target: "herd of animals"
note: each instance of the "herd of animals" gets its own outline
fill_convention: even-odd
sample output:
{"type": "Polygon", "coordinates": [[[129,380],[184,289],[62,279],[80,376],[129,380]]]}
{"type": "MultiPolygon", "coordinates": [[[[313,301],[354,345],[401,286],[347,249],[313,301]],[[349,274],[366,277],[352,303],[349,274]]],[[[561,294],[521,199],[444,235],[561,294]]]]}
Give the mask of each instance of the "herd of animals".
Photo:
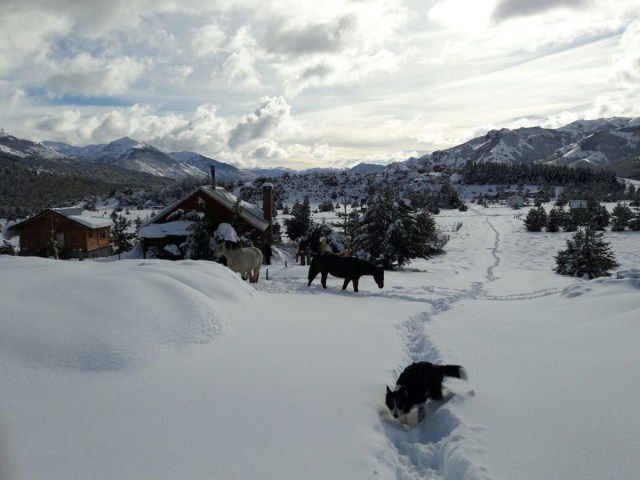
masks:
{"type": "MultiPolygon", "coordinates": [[[[404,423],[408,423],[408,415],[416,408],[418,422],[425,418],[425,403],[431,400],[436,401],[443,401],[443,380],[447,377],[467,380],[466,370],[461,365],[436,365],[422,360],[408,365],[400,375],[393,390],[387,386],[385,402],[391,415],[404,423]]],[[[380,289],[384,287],[384,269],[359,258],[342,256],[328,253],[313,256],[309,267],[308,278],[308,287],[320,273],[322,288],[327,288],[326,281],[329,274],[344,280],[341,290],[345,290],[352,281],[354,291],[358,292],[360,276],[371,275],[380,289]]],[[[257,283],[263,258],[261,250],[255,247],[242,247],[233,242],[225,241],[217,244],[215,254],[218,258],[225,257],[229,268],[251,283],[257,283]]]]}

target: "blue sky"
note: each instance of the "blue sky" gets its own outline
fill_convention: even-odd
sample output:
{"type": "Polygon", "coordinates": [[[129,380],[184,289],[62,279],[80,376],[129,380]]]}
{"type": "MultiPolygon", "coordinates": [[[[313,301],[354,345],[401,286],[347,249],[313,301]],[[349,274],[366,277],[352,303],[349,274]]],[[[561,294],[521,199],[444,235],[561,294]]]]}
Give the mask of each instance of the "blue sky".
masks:
{"type": "Polygon", "coordinates": [[[78,145],[105,143],[127,135],[167,151],[191,150],[242,167],[275,167],[351,166],[359,162],[386,163],[452,146],[495,128],[537,125],[556,127],[581,118],[640,115],[640,0],[593,1],[589,0],[356,0],[269,0],[110,0],[0,0],[0,127],[17,136],[37,140],[56,140],[78,145]]]}

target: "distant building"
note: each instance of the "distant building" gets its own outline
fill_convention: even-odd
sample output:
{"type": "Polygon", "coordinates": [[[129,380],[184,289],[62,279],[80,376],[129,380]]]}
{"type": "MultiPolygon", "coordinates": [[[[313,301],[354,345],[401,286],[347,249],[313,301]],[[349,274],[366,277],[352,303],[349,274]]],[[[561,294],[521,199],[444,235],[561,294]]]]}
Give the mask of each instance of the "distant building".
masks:
{"type": "Polygon", "coordinates": [[[507,198],[506,202],[509,207],[514,208],[519,208],[523,207],[525,203],[525,199],[522,195],[518,194],[516,194],[507,198]]]}
{"type": "Polygon", "coordinates": [[[588,208],[588,204],[587,200],[570,200],[568,203],[570,209],[586,209],[588,208]]]}
{"type": "Polygon", "coordinates": [[[13,224],[6,229],[4,235],[10,238],[19,235],[19,250],[21,256],[53,256],[62,259],[96,257],[107,256],[111,254],[110,229],[113,223],[110,219],[101,218],[82,215],[83,208],[67,208],[65,209],[47,209],[38,214],[23,221],[13,224]]]}

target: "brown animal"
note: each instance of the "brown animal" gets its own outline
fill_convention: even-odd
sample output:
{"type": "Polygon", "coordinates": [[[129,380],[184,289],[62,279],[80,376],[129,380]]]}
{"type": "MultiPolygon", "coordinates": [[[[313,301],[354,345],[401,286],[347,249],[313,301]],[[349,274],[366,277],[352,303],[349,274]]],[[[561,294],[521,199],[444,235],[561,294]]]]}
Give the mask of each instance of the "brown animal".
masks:
{"type": "Polygon", "coordinates": [[[359,280],[362,275],[372,275],[379,288],[383,288],[384,284],[384,269],[371,263],[355,257],[343,257],[332,254],[323,254],[314,256],[310,265],[308,275],[308,287],[319,273],[321,273],[321,285],[326,289],[326,280],[329,273],[336,277],[345,279],[342,288],[344,291],[352,280],[355,293],[358,289],[359,280]]]}

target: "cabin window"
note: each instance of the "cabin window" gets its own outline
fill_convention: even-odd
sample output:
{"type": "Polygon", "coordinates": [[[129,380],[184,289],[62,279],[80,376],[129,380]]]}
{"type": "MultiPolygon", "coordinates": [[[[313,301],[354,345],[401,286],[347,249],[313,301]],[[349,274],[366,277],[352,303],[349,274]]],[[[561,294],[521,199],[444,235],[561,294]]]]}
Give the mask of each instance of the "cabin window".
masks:
{"type": "Polygon", "coordinates": [[[103,232],[99,232],[99,239],[102,240],[103,240],[107,238],[107,234],[106,231],[101,231],[103,232]]]}
{"type": "Polygon", "coordinates": [[[93,231],[89,231],[88,236],[89,239],[93,239],[94,237],[94,233],[93,231]]]}

